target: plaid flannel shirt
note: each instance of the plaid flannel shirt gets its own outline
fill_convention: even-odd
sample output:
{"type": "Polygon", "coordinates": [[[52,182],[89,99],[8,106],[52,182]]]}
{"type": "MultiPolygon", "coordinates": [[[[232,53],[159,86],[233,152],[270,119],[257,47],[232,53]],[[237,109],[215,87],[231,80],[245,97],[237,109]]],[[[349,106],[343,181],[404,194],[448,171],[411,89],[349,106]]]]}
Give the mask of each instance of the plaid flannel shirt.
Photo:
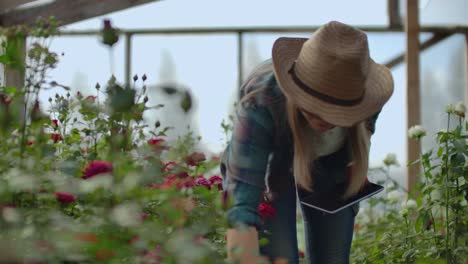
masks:
{"type": "MultiPolygon", "coordinates": [[[[274,137],[275,129],[275,122],[272,111],[268,107],[268,101],[283,95],[275,80],[274,72],[270,71],[253,77],[244,85],[241,94],[241,99],[247,93],[261,89],[252,99],[237,106],[232,137],[223,155],[223,160],[222,169],[225,179],[226,189],[230,190],[234,202],[227,214],[228,219],[231,224],[241,223],[258,228],[261,224],[261,218],[258,212],[258,207],[262,200],[266,185],[265,178],[270,156],[275,147],[275,141],[274,137]]],[[[369,119],[366,123],[369,130],[374,134],[375,123],[378,113],[369,119]]],[[[293,146],[284,146],[290,148],[293,146]]]]}

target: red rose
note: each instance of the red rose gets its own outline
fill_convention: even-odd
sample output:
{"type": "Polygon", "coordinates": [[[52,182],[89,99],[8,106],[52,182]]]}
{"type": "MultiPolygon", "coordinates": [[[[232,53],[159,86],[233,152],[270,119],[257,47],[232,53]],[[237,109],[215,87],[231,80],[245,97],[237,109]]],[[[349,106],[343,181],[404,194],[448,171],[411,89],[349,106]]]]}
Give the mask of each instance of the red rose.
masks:
{"type": "Polygon", "coordinates": [[[196,166],[199,162],[207,160],[206,159],[204,153],[199,152],[195,152],[185,158],[185,162],[190,166],[196,166]]]}
{"type": "Polygon", "coordinates": [[[152,138],[154,139],[150,139],[146,142],[150,145],[154,146],[158,146],[159,144],[164,142],[164,139],[160,138],[152,138]]]}
{"type": "Polygon", "coordinates": [[[175,163],[177,162],[172,161],[170,162],[164,163],[163,167],[163,171],[166,172],[171,172],[177,164],[175,163]]]}
{"type": "Polygon", "coordinates": [[[265,218],[266,217],[274,217],[276,213],[276,209],[270,204],[265,202],[263,202],[259,204],[258,211],[261,216],[265,218]]]}
{"type": "Polygon", "coordinates": [[[298,248],[298,253],[300,258],[304,258],[305,256],[305,255],[304,251],[303,251],[299,249],[298,248]]]}
{"type": "Polygon", "coordinates": [[[82,177],[83,179],[87,179],[95,176],[99,174],[112,172],[112,163],[105,161],[99,160],[95,160],[88,164],[88,165],[84,172],[82,177]]]}
{"type": "Polygon", "coordinates": [[[53,143],[57,143],[59,141],[63,140],[63,138],[60,134],[54,133],[53,133],[50,135],[51,139],[55,142],[53,143]]]}
{"type": "Polygon", "coordinates": [[[223,188],[222,183],[223,185],[223,180],[220,176],[216,175],[215,175],[211,177],[210,176],[209,180],[212,186],[213,185],[218,187],[218,190],[222,190],[223,188]]]}
{"type": "Polygon", "coordinates": [[[56,200],[63,204],[66,204],[74,202],[76,199],[76,197],[72,194],[65,192],[55,192],[56,200]]]}

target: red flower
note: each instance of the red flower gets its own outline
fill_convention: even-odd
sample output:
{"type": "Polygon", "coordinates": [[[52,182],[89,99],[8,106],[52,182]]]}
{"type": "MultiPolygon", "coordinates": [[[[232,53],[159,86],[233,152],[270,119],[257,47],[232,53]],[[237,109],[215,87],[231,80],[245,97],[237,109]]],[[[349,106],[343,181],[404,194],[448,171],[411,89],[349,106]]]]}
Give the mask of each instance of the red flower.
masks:
{"type": "Polygon", "coordinates": [[[218,187],[218,190],[222,190],[223,188],[222,183],[223,185],[223,180],[220,176],[216,175],[215,175],[211,177],[210,176],[209,180],[212,186],[213,185],[218,187]]]}
{"type": "Polygon", "coordinates": [[[172,161],[170,162],[164,163],[163,167],[163,171],[166,172],[171,172],[177,164],[175,163],[177,162],[172,161]]]}
{"type": "Polygon", "coordinates": [[[63,138],[60,134],[54,133],[53,133],[50,135],[51,139],[55,142],[53,143],[57,143],[59,141],[63,140],[63,138]]]}
{"type": "Polygon", "coordinates": [[[304,258],[305,256],[305,255],[304,251],[303,251],[299,249],[298,248],[298,253],[300,258],[304,258]]]}
{"type": "Polygon", "coordinates": [[[74,202],[76,199],[76,197],[72,194],[65,192],[55,192],[56,200],[63,204],[66,204],[74,202]]]}
{"type": "Polygon", "coordinates": [[[199,186],[204,186],[209,189],[211,189],[211,185],[210,182],[203,176],[201,175],[197,177],[196,181],[196,185],[199,186]]]}
{"type": "Polygon", "coordinates": [[[28,141],[27,144],[27,146],[31,146],[36,142],[34,141],[28,141]]]}
{"type": "Polygon", "coordinates": [[[195,152],[185,158],[185,162],[190,166],[196,166],[199,162],[207,160],[206,159],[204,153],[199,152],[195,152]]]}
{"type": "Polygon", "coordinates": [[[258,211],[261,216],[265,218],[266,217],[274,217],[276,213],[276,209],[270,204],[265,202],[263,202],[259,204],[258,211]]]}
{"type": "Polygon", "coordinates": [[[154,146],[158,146],[159,144],[164,142],[164,139],[160,138],[152,138],[154,139],[150,139],[146,142],[150,145],[154,146]]]}
{"type": "Polygon", "coordinates": [[[83,179],[87,179],[95,176],[99,174],[112,172],[112,163],[105,161],[99,160],[95,160],[88,164],[88,165],[84,172],[82,177],[83,179]]]}
{"type": "Polygon", "coordinates": [[[58,120],[56,119],[55,119],[51,120],[51,121],[56,129],[58,126],[58,120]]]}

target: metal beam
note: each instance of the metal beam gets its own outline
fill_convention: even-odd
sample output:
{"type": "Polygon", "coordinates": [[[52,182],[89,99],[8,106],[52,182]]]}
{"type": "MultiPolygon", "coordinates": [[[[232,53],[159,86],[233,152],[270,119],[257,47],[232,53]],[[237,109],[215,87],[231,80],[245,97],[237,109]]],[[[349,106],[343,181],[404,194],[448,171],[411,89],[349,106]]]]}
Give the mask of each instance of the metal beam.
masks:
{"type": "Polygon", "coordinates": [[[21,5],[36,1],[37,0],[2,0],[0,3],[0,14],[12,9],[16,8],[21,5]]]}
{"type": "MultiPolygon", "coordinates": [[[[119,29],[121,34],[130,33],[136,35],[152,35],[161,34],[165,35],[188,34],[226,34],[242,32],[243,33],[301,33],[305,32],[309,33],[317,30],[320,26],[300,26],[288,27],[266,26],[264,27],[226,27],[208,28],[204,27],[198,28],[191,27],[183,28],[170,28],[148,29],[133,29],[131,30],[119,29]]],[[[420,27],[419,32],[427,32],[437,34],[464,33],[468,30],[468,26],[455,26],[451,27],[420,27]]],[[[358,28],[364,31],[369,32],[383,33],[386,32],[405,32],[403,27],[391,28],[384,26],[364,26],[354,25],[358,28]]],[[[94,35],[99,34],[100,30],[65,30],[60,32],[60,35],[94,35]]]]}
{"type": "Polygon", "coordinates": [[[48,4],[21,10],[13,10],[4,14],[0,15],[0,25],[5,27],[20,24],[31,24],[35,22],[38,17],[49,18],[47,17],[54,16],[59,21],[61,25],[64,25],[107,14],[135,6],[157,1],[159,0],[88,0],[56,0],[48,4]]]}
{"type": "MultiPolygon", "coordinates": [[[[414,125],[420,125],[421,120],[420,115],[420,90],[419,57],[419,17],[418,0],[406,0],[406,17],[405,21],[406,43],[406,54],[405,58],[406,62],[406,72],[407,78],[406,82],[407,102],[407,130],[414,125]]],[[[414,191],[416,186],[421,169],[421,167],[419,163],[407,167],[407,189],[411,195],[415,195],[414,191]]],[[[407,139],[407,159],[409,163],[418,159],[420,154],[420,141],[406,137],[407,139]]]]}
{"type": "MultiPolygon", "coordinates": [[[[423,51],[432,46],[447,38],[452,35],[451,33],[447,34],[446,34],[438,33],[440,34],[435,34],[429,39],[419,45],[419,51],[423,51]]],[[[388,68],[392,68],[405,61],[405,53],[403,53],[399,55],[390,60],[386,63],[385,64],[388,68]]]]}

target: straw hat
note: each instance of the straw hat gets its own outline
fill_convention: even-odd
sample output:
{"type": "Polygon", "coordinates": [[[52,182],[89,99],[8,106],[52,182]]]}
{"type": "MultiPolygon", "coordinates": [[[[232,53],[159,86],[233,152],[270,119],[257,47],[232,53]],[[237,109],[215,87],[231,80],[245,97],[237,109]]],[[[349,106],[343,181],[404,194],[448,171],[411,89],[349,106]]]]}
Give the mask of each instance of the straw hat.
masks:
{"type": "Polygon", "coordinates": [[[393,80],[390,70],[383,65],[375,63],[369,56],[367,36],[363,31],[336,21],[332,21],[319,28],[310,39],[300,38],[280,38],[275,41],[272,51],[272,59],[276,78],[281,89],[286,97],[303,110],[316,114],[326,121],[337,126],[349,127],[371,116],[380,110],[393,93],[393,80]]]}

